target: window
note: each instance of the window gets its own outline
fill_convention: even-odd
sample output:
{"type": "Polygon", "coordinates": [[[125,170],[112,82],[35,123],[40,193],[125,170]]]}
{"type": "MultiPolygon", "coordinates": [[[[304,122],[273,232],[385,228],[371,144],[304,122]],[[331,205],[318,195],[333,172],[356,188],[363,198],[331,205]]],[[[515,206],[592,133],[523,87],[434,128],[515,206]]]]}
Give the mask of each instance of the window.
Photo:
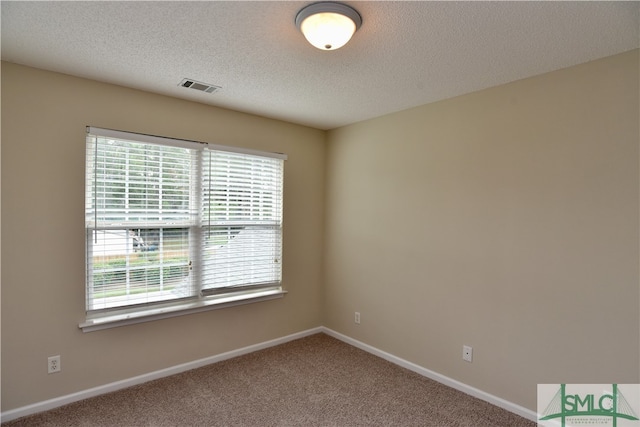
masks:
{"type": "Polygon", "coordinates": [[[80,325],[85,331],[102,328],[105,324],[140,321],[202,309],[208,307],[282,296],[281,280],[283,163],[287,156],[181,140],[88,127],[87,135],[85,219],[86,239],[86,299],[87,321],[80,325]]]}

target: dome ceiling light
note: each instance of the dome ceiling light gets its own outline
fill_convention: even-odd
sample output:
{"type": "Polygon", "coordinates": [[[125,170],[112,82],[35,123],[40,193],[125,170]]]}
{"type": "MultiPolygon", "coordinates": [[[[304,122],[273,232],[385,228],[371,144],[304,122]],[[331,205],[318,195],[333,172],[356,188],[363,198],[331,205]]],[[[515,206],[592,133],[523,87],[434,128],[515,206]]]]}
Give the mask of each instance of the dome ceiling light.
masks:
{"type": "Polygon", "coordinates": [[[296,26],[310,43],[317,48],[323,50],[335,50],[345,45],[351,38],[355,32],[362,24],[362,18],[356,10],[342,3],[330,2],[312,3],[299,11],[295,19],[296,26]]]}

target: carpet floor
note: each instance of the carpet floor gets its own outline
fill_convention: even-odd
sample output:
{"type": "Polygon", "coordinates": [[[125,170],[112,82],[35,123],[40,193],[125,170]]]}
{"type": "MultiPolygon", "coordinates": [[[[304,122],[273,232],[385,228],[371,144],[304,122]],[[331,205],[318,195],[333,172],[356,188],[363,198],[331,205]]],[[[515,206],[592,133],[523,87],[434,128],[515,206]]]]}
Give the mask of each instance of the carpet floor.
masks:
{"type": "Polygon", "coordinates": [[[263,350],[129,388],[85,400],[2,424],[3,427],[42,426],[421,426],[446,427],[534,427],[536,423],[407,370],[324,334],[317,334],[263,350]]]}

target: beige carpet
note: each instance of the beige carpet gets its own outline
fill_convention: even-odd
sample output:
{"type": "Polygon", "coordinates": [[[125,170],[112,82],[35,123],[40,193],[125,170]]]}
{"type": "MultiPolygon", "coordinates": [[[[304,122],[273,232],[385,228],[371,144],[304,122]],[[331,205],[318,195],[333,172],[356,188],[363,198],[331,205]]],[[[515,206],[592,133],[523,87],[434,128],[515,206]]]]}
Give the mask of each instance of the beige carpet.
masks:
{"type": "Polygon", "coordinates": [[[534,427],[535,423],[426,378],[323,334],[318,334],[278,346],[130,388],[86,400],[3,424],[3,426],[292,426],[366,426],[511,427],[534,427]]]}

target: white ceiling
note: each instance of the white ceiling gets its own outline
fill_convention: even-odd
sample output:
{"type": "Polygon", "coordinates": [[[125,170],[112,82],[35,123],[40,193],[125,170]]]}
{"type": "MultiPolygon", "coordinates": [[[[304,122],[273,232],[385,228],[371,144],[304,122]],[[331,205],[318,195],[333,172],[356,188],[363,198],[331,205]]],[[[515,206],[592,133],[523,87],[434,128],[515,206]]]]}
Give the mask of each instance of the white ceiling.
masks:
{"type": "Polygon", "coordinates": [[[348,45],[336,51],[321,51],[309,45],[293,24],[297,12],[311,1],[102,2],[15,2],[1,1],[2,60],[60,72],[320,128],[329,129],[638,48],[640,44],[640,2],[514,2],[346,1],[360,12],[364,23],[348,45]],[[222,86],[216,94],[207,94],[177,86],[184,77],[222,86]]]}

